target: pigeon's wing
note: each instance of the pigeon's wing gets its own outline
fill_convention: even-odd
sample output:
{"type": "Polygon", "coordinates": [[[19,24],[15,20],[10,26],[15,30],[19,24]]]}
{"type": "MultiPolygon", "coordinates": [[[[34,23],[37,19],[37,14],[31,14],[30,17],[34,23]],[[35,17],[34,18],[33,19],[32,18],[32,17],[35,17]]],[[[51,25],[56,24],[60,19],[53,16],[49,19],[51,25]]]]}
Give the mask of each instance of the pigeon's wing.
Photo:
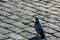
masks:
{"type": "Polygon", "coordinates": [[[42,29],[42,25],[38,23],[38,24],[35,23],[34,25],[35,29],[42,29]]]}

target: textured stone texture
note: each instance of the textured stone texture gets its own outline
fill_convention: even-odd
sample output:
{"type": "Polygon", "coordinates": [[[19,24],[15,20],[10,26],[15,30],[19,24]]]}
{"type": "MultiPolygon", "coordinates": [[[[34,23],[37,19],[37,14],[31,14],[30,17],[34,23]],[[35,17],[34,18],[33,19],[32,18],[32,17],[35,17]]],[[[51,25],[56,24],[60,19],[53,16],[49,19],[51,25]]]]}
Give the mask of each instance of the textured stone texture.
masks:
{"type": "Polygon", "coordinates": [[[21,35],[27,38],[31,38],[35,36],[37,36],[33,34],[25,31],[24,31],[20,33],[21,35]]]}
{"type": "Polygon", "coordinates": [[[0,33],[0,40],[5,38],[9,38],[8,37],[0,33]]]}
{"type": "Polygon", "coordinates": [[[23,37],[15,33],[10,33],[5,35],[14,39],[18,40],[21,39],[19,40],[23,39],[23,37]]]}
{"type": "Polygon", "coordinates": [[[6,0],[8,1],[4,1],[7,3],[0,2],[0,40],[28,40],[28,39],[33,37],[37,35],[35,34],[36,32],[34,28],[35,17],[39,17],[38,18],[40,22],[43,26],[43,27],[46,37],[47,40],[60,40],[60,0],[49,0],[49,3],[47,3],[43,0],[40,1],[36,0],[6,0]]]}
{"type": "Polygon", "coordinates": [[[35,29],[32,27],[28,27],[30,28],[23,28],[26,30],[32,33],[36,33],[35,29]]]}

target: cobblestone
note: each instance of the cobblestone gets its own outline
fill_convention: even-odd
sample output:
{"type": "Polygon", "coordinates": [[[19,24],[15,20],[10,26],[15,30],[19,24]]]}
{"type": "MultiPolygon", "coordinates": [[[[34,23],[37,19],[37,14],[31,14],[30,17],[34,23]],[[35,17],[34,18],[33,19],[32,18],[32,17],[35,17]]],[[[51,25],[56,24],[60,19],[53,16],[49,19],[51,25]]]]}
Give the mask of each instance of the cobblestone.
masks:
{"type": "Polygon", "coordinates": [[[12,12],[13,10],[10,9],[3,6],[0,6],[0,9],[8,12],[12,12]],[[5,10],[5,8],[6,8],[6,9],[5,10]]]}
{"type": "Polygon", "coordinates": [[[28,28],[23,28],[26,30],[32,33],[36,33],[35,29],[32,27],[28,28]]]}
{"type": "Polygon", "coordinates": [[[8,23],[13,24],[21,28],[28,27],[29,27],[29,26],[22,24],[24,23],[13,21],[15,20],[8,19],[4,19],[6,20],[2,20],[8,23]]]}
{"type": "Polygon", "coordinates": [[[51,37],[47,38],[47,40],[56,40],[56,38],[54,37],[51,37]]]}
{"type": "Polygon", "coordinates": [[[60,19],[60,17],[54,15],[50,15],[49,17],[55,19],[60,19]]]}
{"type": "Polygon", "coordinates": [[[0,22],[0,26],[8,28],[13,26],[3,22],[0,22]]]}
{"type": "Polygon", "coordinates": [[[7,16],[12,15],[7,12],[1,11],[0,10],[0,14],[3,14],[1,15],[7,16]]]}
{"type": "Polygon", "coordinates": [[[15,19],[20,18],[15,15],[10,15],[12,16],[7,16],[12,19],[15,19]]]}
{"type": "Polygon", "coordinates": [[[19,40],[23,39],[23,37],[15,33],[10,33],[5,35],[14,39],[19,40]]]}
{"type": "Polygon", "coordinates": [[[60,38],[57,38],[57,40],[60,40],[60,38]]]}
{"type": "Polygon", "coordinates": [[[9,29],[16,32],[17,33],[21,33],[19,32],[25,31],[16,27],[10,27],[12,28],[7,28],[9,29]]]}
{"type": "Polygon", "coordinates": [[[52,35],[45,33],[46,38],[48,38],[52,36],[52,35]]]}
{"type": "Polygon", "coordinates": [[[5,39],[8,40],[14,40],[12,39],[5,39]]]}
{"type": "Polygon", "coordinates": [[[0,16],[0,20],[6,19],[6,17],[0,16]]]}
{"type": "Polygon", "coordinates": [[[35,35],[25,31],[24,31],[20,33],[21,35],[27,38],[31,38],[35,36],[37,35],[35,35]]]}
{"type": "Polygon", "coordinates": [[[51,29],[47,28],[44,27],[44,30],[49,33],[56,33],[56,31],[51,29]]]}
{"type": "Polygon", "coordinates": [[[59,30],[60,32],[59,26],[56,26],[52,24],[48,23],[47,24],[43,24],[45,25],[56,30],[59,30]]]}
{"type": "Polygon", "coordinates": [[[0,40],[6,38],[8,37],[0,33],[0,40]]]}
{"type": "Polygon", "coordinates": [[[4,19],[3,21],[7,22],[12,24],[16,22],[16,21],[9,19],[4,19]]]}
{"type": "Polygon", "coordinates": [[[60,22],[58,22],[56,23],[54,24],[58,26],[60,26],[59,23],[60,25],[60,22]]]}
{"type": "Polygon", "coordinates": [[[0,28],[0,33],[4,34],[8,33],[12,32],[8,30],[1,27],[0,28]]]}
{"type": "Polygon", "coordinates": [[[34,24],[35,23],[29,23],[28,25],[32,26],[33,28],[34,24]]]}
{"type": "Polygon", "coordinates": [[[56,35],[60,37],[59,34],[60,36],[60,33],[58,32],[53,35],[56,35]]]}

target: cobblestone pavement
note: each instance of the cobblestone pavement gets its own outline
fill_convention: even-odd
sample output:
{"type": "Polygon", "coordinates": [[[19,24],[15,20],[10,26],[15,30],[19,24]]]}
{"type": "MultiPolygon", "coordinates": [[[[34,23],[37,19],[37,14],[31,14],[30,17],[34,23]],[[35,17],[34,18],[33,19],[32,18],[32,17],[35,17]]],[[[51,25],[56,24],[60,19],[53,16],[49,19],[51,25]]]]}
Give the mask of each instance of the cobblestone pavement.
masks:
{"type": "Polygon", "coordinates": [[[53,0],[48,2],[50,3],[47,3],[43,1],[29,0],[21,0],[19,1],[15,1],[5,2],[7,3],[0,2],[0,40],[28,40],[28,39],[33,37],[37,35],[34,34],[36,33],[34,29],[34,25],[35,17],[38,17],[40,22],[42,23],[44,27],[43,27],[45,32],[46,38],[48,40],[60,40],[60,1],[58,0],[59,1],[53,0]]]}

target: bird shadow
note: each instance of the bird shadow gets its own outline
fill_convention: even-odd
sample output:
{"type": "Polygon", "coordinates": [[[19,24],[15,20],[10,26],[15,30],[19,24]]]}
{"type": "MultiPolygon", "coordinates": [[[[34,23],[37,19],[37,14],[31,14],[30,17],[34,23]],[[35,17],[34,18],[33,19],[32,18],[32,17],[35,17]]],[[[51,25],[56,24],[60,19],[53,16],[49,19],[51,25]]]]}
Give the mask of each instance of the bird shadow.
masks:
{"type": "Polygon", "coordinates": [[[27,40],[44,40],[39,37],[33,37],[27,40]]]}

